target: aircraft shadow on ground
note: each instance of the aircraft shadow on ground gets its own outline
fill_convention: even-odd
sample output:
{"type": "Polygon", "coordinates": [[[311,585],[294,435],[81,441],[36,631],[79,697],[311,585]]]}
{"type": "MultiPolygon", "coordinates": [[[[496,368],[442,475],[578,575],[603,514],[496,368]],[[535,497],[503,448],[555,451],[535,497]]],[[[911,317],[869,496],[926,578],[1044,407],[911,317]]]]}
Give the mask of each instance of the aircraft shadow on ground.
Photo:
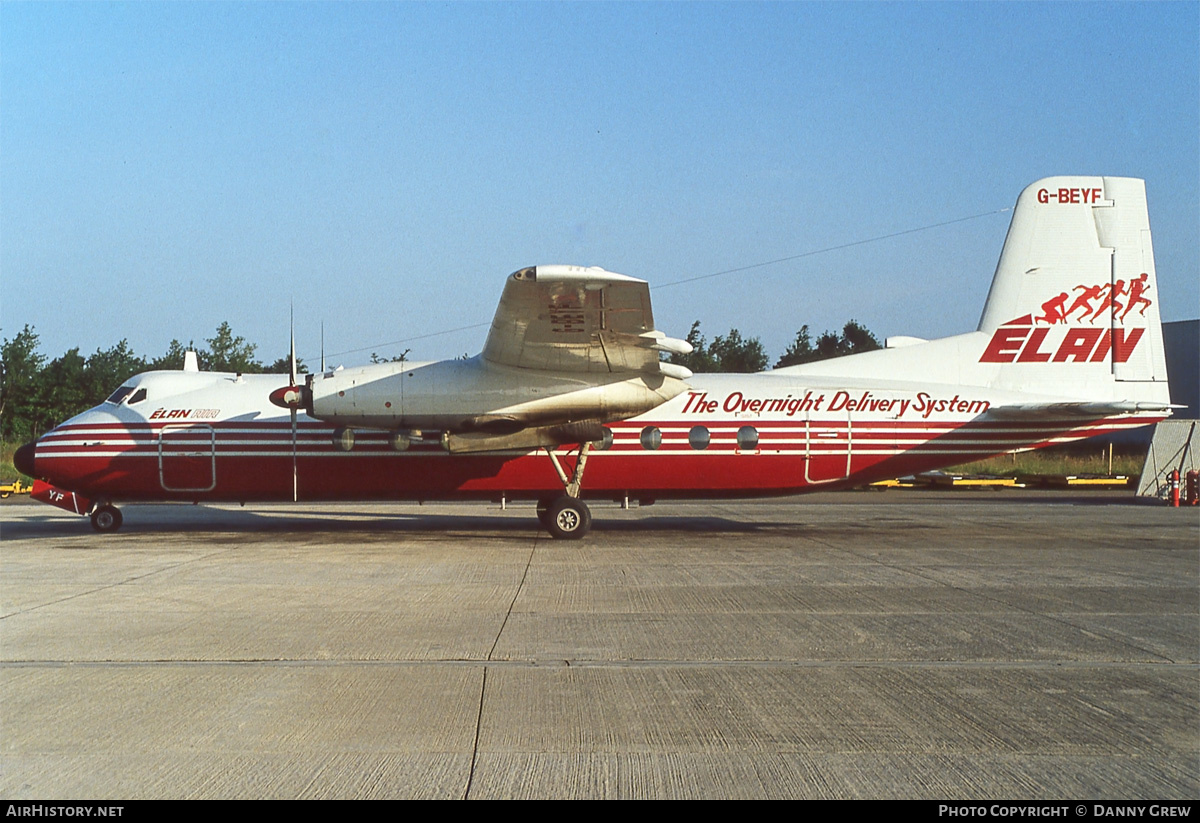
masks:
{"type": "MultiPolygon", "coordinates": [[[[121,531],[111,535],[96,534],[85,518],[63,518],[52,513],[6,522],[0,528],[0,540],[93,537],[91,548],[120,547],[123,537],[154,535],[171,536],[192,535],[305,535],[360,533],[387,534],[443,534],[470,537],[529,537],[539,534],[549,540],[530,509],[527,517],[476,515],[456,515],[399,513],[383,516],[377,511],[341,511],[327,515],[306,513],[297,515],[235,511],[201,512],[190,510],[183,514],[155,512],[140,518],[136,507],[130,507],[121,531]]],[[[592,534],[619,533],[627,534],[672,532],[691,533],[751,533],[797,526],[786,522],[739,520],[709,516],[698,517],[682,515],[645,517],[627,520],[598,518],[593,521],[592,534]]]]}
{"type": "MultiPolygon", "coordinates": [[[[314,512],[302,509],[264,512],[251,510],[201,508],[171,504],[128,507],[124,527],[115,535],[96,534],[85,517],[74,518],[47,508],[44,514],[28,514],[18,519],[0,517],[0,540],[92,537],[94,547],[118,546],[125,535],[242,534],[250,535],[375,533],[380,535],[433,533],[506,538],[544,535],[531,509],[518,509],[505,514],[442,514],[430,511],[382,513],[378,510],[346,508],[328,512],[314,512]]],[[[597,534],[684,533],[746,534],[790,531],[802,536],[833,530],[839,532],[905,528],[886,512],[899,503],[906,512],[900,520],[915,528],[938,528],[920,515],[917,504],[953,507],[994,503],[999,506],[1067,505],[1071,506],[1162,505],[1157,501],[1137,497],[1124,491],[1074,493],[1067,491],[958,490],[915,492],[862,493],[834,494],[829,499],[797,501],[793,519],[760,518],[753,502],[746,504],[744,520],[706,515],[634,515],[606,509],[594,509],[593,532],[597,534]],[[876,512],[864,520],[860,513],[844,518],[828,518],[829,507],[868,503],[876,512]],[[819,507],[825,514],[815,522],[803,516],[803,506],[819,507]]]]}

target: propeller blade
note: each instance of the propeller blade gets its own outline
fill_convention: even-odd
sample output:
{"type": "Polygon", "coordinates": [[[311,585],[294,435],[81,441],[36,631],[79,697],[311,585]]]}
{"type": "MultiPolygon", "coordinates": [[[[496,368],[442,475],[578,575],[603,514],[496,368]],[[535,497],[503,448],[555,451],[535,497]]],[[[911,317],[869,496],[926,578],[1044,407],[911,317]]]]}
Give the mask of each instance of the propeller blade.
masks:
{"type": "Polygon", "coordinates": [[[293,491],[293,502],[298,502],[298,475],[297,452],[297,412],[295,408],[290,409],[292,445],[293,491]]]}
{"type": "MultiPolygon", "coordinates": [[[[294,304],[290,308],[290,386],[295,386],[297,377],[297,367],[295,349],[294,320],[294,304]]],[[[293,433],[294,431],[295,418],[293,412],[293,433]]]]}
{"type": "MultiPolygon", "coordinates": [[[[297,449],[297,413],[295,402],[297,398],[292,397],[293,402],[289,404],[292,448],[293,502],[298,502],[298,472],[297,449]]],[[[294,315],[294,301],[290,306],[290,356],[289,393],[297,386],[297,364],[295,350],[294,315]]]]}

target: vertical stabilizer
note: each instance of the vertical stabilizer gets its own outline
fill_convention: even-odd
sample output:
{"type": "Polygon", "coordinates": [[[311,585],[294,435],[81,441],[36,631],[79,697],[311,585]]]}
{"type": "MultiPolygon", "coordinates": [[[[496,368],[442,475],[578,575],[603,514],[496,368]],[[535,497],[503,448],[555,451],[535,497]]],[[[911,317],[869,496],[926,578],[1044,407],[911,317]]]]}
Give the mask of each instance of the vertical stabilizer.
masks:
{"type": "Polygon", "coordinates": [[[1155,272],[1144,183],[1139,179],[1107,177],[1053,177],[1032,184],[1020,194],[978,329],[990,338],[981,363],[1016,363],[1026,387],[1055,379],[1054,372],[1038,364],[1074,364],[1073,377],[1139,382],[1166,381],[1155,272]]]}

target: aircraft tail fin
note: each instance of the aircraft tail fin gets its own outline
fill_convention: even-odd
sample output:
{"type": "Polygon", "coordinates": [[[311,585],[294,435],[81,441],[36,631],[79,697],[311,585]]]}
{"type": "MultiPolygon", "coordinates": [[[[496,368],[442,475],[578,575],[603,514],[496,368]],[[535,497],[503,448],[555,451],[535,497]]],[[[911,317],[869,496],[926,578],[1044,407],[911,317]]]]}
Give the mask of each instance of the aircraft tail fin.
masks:
{"type": "Polygon", "coordinates": [[[1133,382],[1166,382],[1166,376],[1156,280],[1144,180],[1109,177],[1053,177],[1031,184],[1019,197],[978,328],[989,336],[980,363],[1013,363],[1022,368],[1020,380],[1026,390],[1061,378],[1054,368],[1034,368],[1039,364],[1076,365],[1075,373],[1088,372],[1091,378],[1133,382]]]}
{"type": "Polygon", "coordinates": [[[1095,403],[1118,404],[1112,407],[1169,409],[1169,396],[1144,180],[1108,177],[1053,177],[1034,182],[1020,194],[977,331],[927,342],[900,338],[883,350],[776,370],[783,373],[917,381],[981,387],[1043,396],[1047,402],[1084,404],[1079,410],[1096,411],[1095,403]]]}

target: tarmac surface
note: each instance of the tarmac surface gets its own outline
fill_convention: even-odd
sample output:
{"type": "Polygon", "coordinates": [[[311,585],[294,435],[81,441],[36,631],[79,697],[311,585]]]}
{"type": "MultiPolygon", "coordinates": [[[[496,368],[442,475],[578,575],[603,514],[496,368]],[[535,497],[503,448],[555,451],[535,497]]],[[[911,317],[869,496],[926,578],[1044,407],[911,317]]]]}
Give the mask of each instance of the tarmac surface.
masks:
{"type": "Polygon", "coordinates": [[[627,511],[596,506],[594,532],[581,542],[553,541],[537,528],[532,508],[471,505],[130,506],[117,535],[95,535],[85,519],[24,500],[0,503],[0,795],[4,798],[698,798],[1195,799],[1200,792],[1200,513],[1135,503],[1130,493],[1003,491],[826,493],[783,501],[674,503],[627,511]]]}

